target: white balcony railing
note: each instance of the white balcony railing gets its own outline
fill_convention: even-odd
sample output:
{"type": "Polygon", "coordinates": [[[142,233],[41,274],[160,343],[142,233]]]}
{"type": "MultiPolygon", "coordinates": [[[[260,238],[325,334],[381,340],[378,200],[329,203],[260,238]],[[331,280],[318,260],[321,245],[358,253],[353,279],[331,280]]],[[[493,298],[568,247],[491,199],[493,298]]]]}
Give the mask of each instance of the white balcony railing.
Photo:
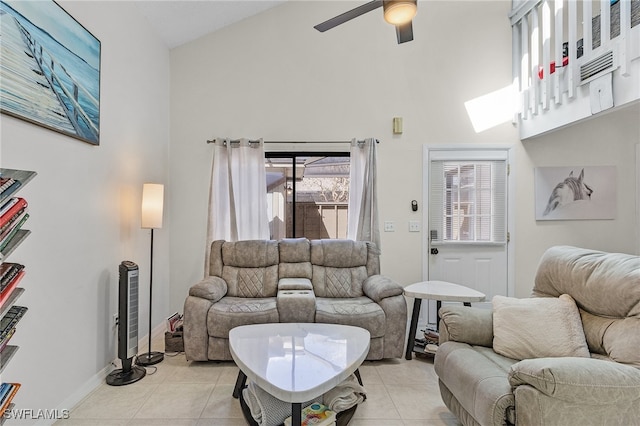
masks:
{"type": "Polygon", "coordinates": [[[510,16],[512,26],[513,48],[513,87],[517,94],[516,121],[519,125],[521,139],[533,137],[576,122],[605,110],[640,100],[640,0],[513,0],[510,16]]]}

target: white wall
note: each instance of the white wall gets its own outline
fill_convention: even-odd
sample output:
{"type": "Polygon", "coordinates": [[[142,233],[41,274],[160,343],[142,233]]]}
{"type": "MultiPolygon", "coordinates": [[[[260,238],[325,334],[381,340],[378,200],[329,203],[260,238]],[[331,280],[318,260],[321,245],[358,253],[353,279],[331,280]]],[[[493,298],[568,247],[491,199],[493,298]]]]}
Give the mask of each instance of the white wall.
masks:
{"type": "MultiPolygon", "coordinates": [[[[101,372],[116,356],[116,329],[111,327],[111,315],[117,312],[118,266],[122,260],[131,260],[139,264],[141,277],[140,338],[147,333],[149,260],[149,231],[139,229],[142,182],[168,182],[169,96],[169,51],[158,40],[130,2],[66,2],[60,4],[101,41],[101,131],[100,146],[96,147],[5,115],[0,116],[2,146],[1,167],[34,170],[39,174],[20,194],[28,200],[31,216],[26,225],[33,233],[11,256],[10,260],[26,264],[27,273],[23,281],[26,293],[17,301],[29,309],[12,340],[20,349],[2,375],[2,380],[23,383],[15,400],[17,407],[37,409],[71,408],[96,382],[102,380],[101,372]]],[[[166,209],[165,228],[155,231],[154,324],[160,324],[168,312],[168,258],[169,216],[166,209]]]]}
{"type": "Polygon", "coordinates": [[[396,44],[395,29],[383,21],[380,11],[367,14],[325,33],[318,33],[312,26],[361,3],[304,1],[288,3],[171,51],[171,170],[174,217],[172,229],[171,302],[173,308],[180,309],[189,286],[201,279],[206,227],[207,192],[213,148],[204,141],[216,136],[245,137],[263,137],[267,140],[344,140],[374,136],[381,140],[378,149],[380,219],[396,221],[396,233],[382,233],[382,270],[404,285],[421,279],[421,233],[408,233],[408,220],[420,220],[423,211],[412,212],[410,202],[415,198],[423,209],[421,181],[422,145],[450,143],[518,144],[516,129],[509,123],[476,135],[465,111],[464,102],[507,86],[511,80],[510,60],[511,32],[507,17],[509,2],[421,2],[414,24],[415,41],[401,45],[396,44]],[[404,117],[404,134],[399,136],[392,135],[392,118],[396,116],[404,117]]]}
{"type": "MultiPolygon", "coordinates": [[[[639,224],[634,212],[640,189],[636,187],[636,176],[635,147],[640,141],[640,127],[637,122],[640,117],[640,104],[636,103],[623,109],[588,120],[545,136],[523,142],[525,153],[518,165],[518,188],[523,188],[516,194],[518,209],[517,227],[516,266],[519,278],[528,278],[534,275],[537,265],[536,261],[550,245],[566,244],[608,251],[640,254],[636,240],[639,224]],[[548,166],[617,166],[617,215],[615,220],[535,221],[533,191],[533,168],[548,166]]],[[[520,296],[528,296],[530,288],[519,283],[520,296]]]]}
{"type": "MultiPolygon", "coordinates": [[[[170,167],[173,213],[171,233],[171,307],[180,311],[189,287],[202,277],[207,205],[212,147],[204,142],[214,137],[262,137],[266,140],[342,140],[372,136],[381,140],[378,153],[380,220],[396,220],[396,233],[382,233],[382,271],[404,285],[421,280],[421,240],[426,233],[408,233],[408,220],[419,220],[423,212],[411,212],[410,201],[416,199],[422,209],[422,144],[506,144],[514,147],[515,158],[516,210],[515,215],[516,297],[529,295],[537,261],[546,247],[560,243],[631,252],[635,246],[625,237],[634,235],[635,194],[618,198],[618,220],[536,223],[533,214],[533,167],[559,164],[618,165],[620,181],[634,171],[632,148],[638,141],[637,108],[614,113],[523,144],[519,141],[516,128],[508,122],[478,134],[474,132],[463,103],[508,86],[511,81],[511,30],[507,16],[510,4],[504,1],[421,1],[414,25],[415,41],[397,46],[393,28],[384,22],[380,13],[372,12],[321,35],[312,26],[362,3],[305,1],[288,3],[171,51],[171,146],[170,167]],[[391,124],[393,116],[404,116],[404,135],[394,137],[391,124]],[[588,230],[598,230],[597,237],[588,230]]],[[[623,183],[619,191],[631,190],[630,184],[623,183]]]]}

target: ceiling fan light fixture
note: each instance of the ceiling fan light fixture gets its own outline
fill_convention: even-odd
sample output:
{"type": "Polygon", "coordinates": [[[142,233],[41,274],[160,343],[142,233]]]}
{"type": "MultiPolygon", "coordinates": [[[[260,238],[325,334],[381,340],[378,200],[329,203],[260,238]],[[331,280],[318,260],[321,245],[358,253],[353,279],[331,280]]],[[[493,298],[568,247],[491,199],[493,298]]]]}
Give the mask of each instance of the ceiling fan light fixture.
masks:
{"type": "Polygon", "coordinates": [[[387,23],[394,25],[401,25],[410,22],[415,16],[417,12],[417,0],[390,0],[383,2],[384,18],[387,23]]]}

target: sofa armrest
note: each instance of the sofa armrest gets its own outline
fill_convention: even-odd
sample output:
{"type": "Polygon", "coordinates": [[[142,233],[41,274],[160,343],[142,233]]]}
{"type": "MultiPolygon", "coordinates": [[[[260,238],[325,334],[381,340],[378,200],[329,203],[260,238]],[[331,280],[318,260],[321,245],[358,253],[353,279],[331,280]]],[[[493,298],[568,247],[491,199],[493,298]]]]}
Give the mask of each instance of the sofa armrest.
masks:
{"type": "Polygon", "coordinates": [[[640,369],[619,363],[591,358],[570,357],[560,358],[540,358],[523,360],[511,366],[508,377],[510,385],[515,388],[521,385],[528,385],[540,392],[552,398],[562,400],[566,403],[573,403],[583,405],[601,405],[633,403],[637,404],[640,400],[640,369]]]}
{"type": "Polygon", "coordinates": [[[368,277],[363,283],[363,291],[365,295],[379,305],[384,312],[385,320],[385,331],[382,345],[381,358],[402,358],[404,346],[406,339],[407,315],[407,305],[404,293],[404,289],[398,283],[383,275],[376,274],[368,277]]]}
{"type": "Polygon", "coordinates": [[[439,315],[441,319],[439,328],[440,334],[440,344],[450,340],[468,344],[488,347],[492,347],[493,341],[493,330],[492,311],[488,309],[483,309],[474,307],[460,306],[443,306],[439,311],[439,315]]]}
{"type": "Polygon", "coordinates": [[[216,302],[226,295],[227,291],[227,284],[222,278],[214,276],[210,276],[205,278],[198,283],[192,286],[189,290],[189,295],[192,296],[206,299],[212,302],[216,302]]]}
{"type": "Polygon", "coordinates": [[[365,295],[377,303],[386,298],[403,294],[403,289],[399,284],[387,277],[382,275],[372,275],[365,280],[363,284],[363,291],[365,295]]]}

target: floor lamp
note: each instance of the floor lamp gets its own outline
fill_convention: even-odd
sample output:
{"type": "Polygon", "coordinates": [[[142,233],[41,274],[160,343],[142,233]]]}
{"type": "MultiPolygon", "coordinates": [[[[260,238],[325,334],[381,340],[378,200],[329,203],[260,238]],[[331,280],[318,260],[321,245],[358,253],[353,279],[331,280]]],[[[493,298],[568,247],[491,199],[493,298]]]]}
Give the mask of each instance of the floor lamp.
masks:
{"type": "Polygon", "coordinates": [[[141,221],[141,228],[151,230],[150,260],[149,315],[148,353],[138,356],[136,362],[138,365],[147,366],[156,364],[162,361],[164,357],[164,352],[151,352],[152,318],[152,299],[153,257],[153,235],[154,229],[162,228],[163,210],[163,198],[164,186],[161,184],[156,184],[144,183],[143,187],[141,221]]]}

